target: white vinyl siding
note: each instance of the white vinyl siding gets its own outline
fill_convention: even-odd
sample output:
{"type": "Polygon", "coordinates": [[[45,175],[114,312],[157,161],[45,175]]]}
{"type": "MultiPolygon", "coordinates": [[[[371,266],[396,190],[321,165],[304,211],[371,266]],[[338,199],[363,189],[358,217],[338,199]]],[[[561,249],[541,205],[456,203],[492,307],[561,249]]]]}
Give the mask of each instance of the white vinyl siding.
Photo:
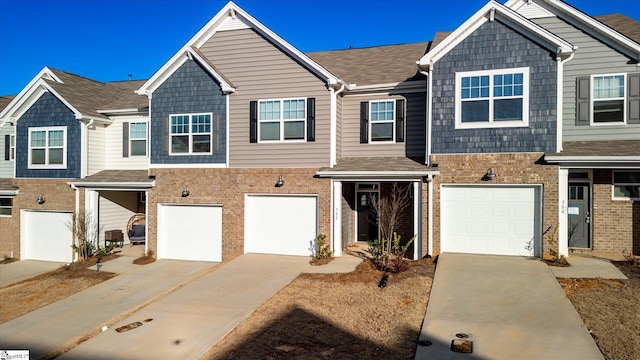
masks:
{"type": "Polygon", "coordinates": [[[99,172],[105,169],[105,136],[106,130],[104,126],[100,125],[96,125],[95,127],[91,127],[87,129],[87,141],[88,151],[87,163],[88,176],[99,172]]]}
{"type": "Polygon", "coordinates": [[[104,235],[105,231],[114,230],[123,230],[124,238],[125,243],[129,243],[127,232],[127,224],[129,220],[136,212],[138,205],[139,192],[129,191],[100,191],[99,208],[99,225],[100,229],[99,238],[100,243],[104,245],[104,235]]]}
{"type": "Polygon", "coordinates": [[[148,116],[144,115],[145,116],[131,116],[115,117],[114,122],[105,129],[105,138],[106,144],[115,145],[113,146],[107,146],[102,150],[106,152],[105,169],[134,170],[139,170],[148,169],[149,158],[146,156],[135,156],[123,157],[123,133],[124,129],[123,124],[125,122],[131,123],[140,122],[148,122],[148,116]]]}
{"type": "Polygon", "coordinates": [[[28,154],[28,169],[66,169],[67,146],[66,127],[41,127],[39,128],[30,128],[28,138],[29,149],[28,154]]]}
{"type": "Polygon", "coordinates": [[[330,157],[330,92],[326,87],[326,81],[317,77],[270,43],[251,29],[241,29],[218,32],[199,49],[236,87],[236,91],[229,98],[229,167],[290,167],[299,168],[328,166],[330,157]],[[304,141],[280,142],[254,144],[250,143],[250,133],[247,126],[250,116],[250,102],[266,98],[285,99],[295,97],[316,99],[315,142],[304,141]]]}
{"type": "MultiPolygon", "coordinates": [[[[5,160],[5,156],[4,152],[5,148],[5,143],[6,135],[10,135],[14,140],[15,145],[15,137],[13,134],[15,126],[7,125],[0,129],[0,178],[12,178],[14,175],[14,160],[5,160]]],[[[12,151],[15,155],[15,146],[12,151]]]]}

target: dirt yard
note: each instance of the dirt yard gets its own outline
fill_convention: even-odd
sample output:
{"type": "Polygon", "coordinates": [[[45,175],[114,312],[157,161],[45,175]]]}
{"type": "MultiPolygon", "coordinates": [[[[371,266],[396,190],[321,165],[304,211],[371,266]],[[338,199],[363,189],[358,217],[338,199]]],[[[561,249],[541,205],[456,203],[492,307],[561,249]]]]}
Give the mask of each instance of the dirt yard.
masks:
{"type": "Polygon", "coordinates": [[[640,267],[626,262],[615,262],[614,264],[630,279],[624,281],[596,279],[559,279],[564,290],[585,323],[606,359],[640,359],[640,267]]]}
{"type": "Polygon", "coordinates": [[[341,358],[362,359],[378,358],[383,359],[413,359],[430,291],[435,267],[430,259],[411,262],[408,270],[400,274],[390,274],[386,288],[378,288],[383,273],[375,269],[368,261],[363,262],[353,273],[324,275],[312,274],[303,274],[265,303],[220,342],[206,353],[203,359],[323,359],[341,358]]]}
{"type": "MultiPolygon", "coordinates": [[[[95,259],[82,264],[73,263],[69,268],[64,267],[23,281],[0,288],[0,324],[72,295],[76,293],[114,277],[117,274],[89,269],[90,266],[95,265],[95,259]]],[[[106,257],[103,261],[110,259],[106,257]]]]}

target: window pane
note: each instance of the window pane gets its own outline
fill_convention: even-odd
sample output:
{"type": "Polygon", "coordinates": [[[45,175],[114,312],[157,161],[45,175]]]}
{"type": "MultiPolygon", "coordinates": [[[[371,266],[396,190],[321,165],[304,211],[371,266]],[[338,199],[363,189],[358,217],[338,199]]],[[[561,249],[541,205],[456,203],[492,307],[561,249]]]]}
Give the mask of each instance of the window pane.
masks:
{"type": "Polygon", "coordinates": [[[146,139],[146,123],[131,123],[130,126],[130,138],[134,139],[146,139]]]}
{"type": "Polygon", "coordinates": [[[623,186],[618,185],[614,186],[614,197],[619,198],[633,198],[635,199],[640,198],[640,185],[636,186],[623,186]]]}
{"type": "Polygon", "coordinates": [[[0,208],[0,215],[11,215],[12,213],[12,209],[10,208],[0,208]]]}
{"type": "Polygon", "coordinates": [[[622,122],[624,113],[624,100],[610,100],[608,101],[594,101],[594,111],[593,118],[595,123],[614,122],[622,122]]]}
{"type": "Polygon", "coordinates": [[[211,151],[211,136],[209,135],[194,135],[193,137],[193,141],[192,152],[195,153],[207,153],[211,151]]]}
{"type": "Polygon", "coordinates": [[[483,98],[489,96],[489,76],[473,76],[471,77],[466,77],[462,78],[461,95],[463,99],[470,98],[483,98]]]}
{"type": "Polygon", "coordinates": [[[284,110],[283,111],[283,119],[305,119],[305,99],[298,99],[296,100],[284,100],[283,103],[284,110]]]}
{"type": "Polygon", "coordinates": [[[393,121],[395,117],[395,101],[386,101],[382,102],[371,102],[371,122],[380,121],[393,121]]]}
{"type": "Polygon", "coordinates": [[[189,149],[189,136],[187,135],[182,135],[180,136],[172,136],[171,139],[171,149],[172,153],[188,153],[189,149]]]}
{"type": "Polygon", "coordinates": [[[62,130],[57,130],[53,131],[49,131],[48,133],[49,141],[49,146],[56,146],[56,147],[64,145],[63,132],[62,130]]]}
{"type": "Polygon", "coordinates": [[[196,115],[192,116],[192,133],[210,133],[211,131],[211,116],[207,114],[202,114],[204,115],[196,115]]]}
{"type": "Polygon", "coordinates": [[[280,119],[280,100],[274,101],[261,101],[259,104],[259,120],[273,120],[280,119]]]}
{"type": "Polygon", "coordinates": [[[31,163],[34,164],[41,165],[45,164],[45,158],[46,150],[44,149],[32,149],[31,152],[32,156],[31,159],[31,163]]]}
{"type": "Polygon", "coordinates": [[[523,106],[521,98],[516,98],[514,99],[500,99],[494,100],[494,121],[506,121],[523,120],[523,106]]]}
{"type": "Polygon", "coordinates": [[[174,134],[185,134],[189,133],[189,116],[172,116],[171,119],[171,133],[174,134]]]}
{"type": "Polygon", "coordinates": [[[483,101],[468,101],[462,102],[461,110],[461,122],[489,122],[489,103],[488,99],[483,101]]]}
{"type": "Polygon", "coordinates": [[[304,131],[305,125],[304,121],[296,121],[294,122],[288,121],[284,123],[284,136],[285,140],[304,139],[304,131]]]}
{"type": "Polygon", "coordinates": [[[55,148],[53,149],[49,149],[49,164],[63,164],[63,149],[59,148],[55,148]]]}
{"type": "Polygon", "coordinates": [[[371,123],[371,137],[372,141],[393,141],[393,123],[371,123]]]}
{"type": "Polygon", "coordinates": [[[146,140],[132,140],[131,143],[131,155],[134,156],[145,156],[146,154],[146,140]]]}
{"type": "Polygon", "coordinates": [[[614,76],[602,76],[594,77],[594,98],[596,99],[617,98],[624,97],[624,75],[616,75],[614,76]]]}
{"type": "Polygon", "coordinates": [[[46,140],[45,135],[46,137],[46,132],[44,131],[35,131],[31,133],[31,146],[34,147],[45,147],[46,145],[46,140]]]}
{"type": "Polygon", "coordinates": [[[0,198],[0,206],[5,207],[11,207],[12,205],[12,198],[0,198]]]}
{"type": "Polygon", "coordinates": [[[614,175],[614,183],[636,183],[640,184],[640,172],[626,171],[622,172],[615,172],[614,175]]]}
{"type": "Polygon", "coordinates": [[[260,125],[260,140],[280,140],[280,122],[261,122],[260,125]]]}

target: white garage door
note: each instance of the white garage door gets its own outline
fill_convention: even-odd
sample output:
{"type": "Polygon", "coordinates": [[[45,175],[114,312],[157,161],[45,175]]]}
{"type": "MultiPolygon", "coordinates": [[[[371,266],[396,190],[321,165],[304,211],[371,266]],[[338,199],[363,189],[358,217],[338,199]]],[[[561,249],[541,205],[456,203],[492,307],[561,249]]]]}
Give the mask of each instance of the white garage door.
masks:
{"type": "Polygon", "coordinates": [[[311,256],[311,248],[317,233],[317,196],[282,196],[260,195],[245,195],[245,253],[259,253],[306,256],[311,256]]]}
{"type": "Polygon", "coordinates": [[[158,258],[198,261],[214,261],[218,262],[222,260],[222,207],[211,205],[194,205],[158,204],[158,258]]]}
{"type": "Polygon", "coordinates": [[[441,193],[441,251],[483,254],[534,256],[540,256],[541,201],[540,188],[536,186],[451,186],[443,185],[441,193]],[[534,245],[533,253],[527,249],[530,245],[534,245]]]}
{"type": "Polygon", "coordinates": [[[73,249],[72,251],[73,236],[70,227],[72,223],[72,213],[70,212],[21,210],[21,218],[20,222],[21,230],[21,259],[29,259],[51,261],[63,262],[70,263],[73,259],[73,249]]]}

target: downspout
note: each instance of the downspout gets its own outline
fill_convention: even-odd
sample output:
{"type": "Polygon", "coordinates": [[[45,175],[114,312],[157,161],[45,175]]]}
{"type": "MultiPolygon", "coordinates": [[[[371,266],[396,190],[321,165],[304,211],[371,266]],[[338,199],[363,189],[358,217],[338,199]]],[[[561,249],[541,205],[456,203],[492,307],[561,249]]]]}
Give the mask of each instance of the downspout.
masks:
{"type": "Polygon", "coordinates": [[[430,66],[428,71],[425,71],[419,68],[419,73],[423,75],[427,78],[427,95],[426,93],[427,110],[426,129],[427,127],[426,139],[427,143],[425,147],[425,165],[430,166],[431,143],[432,121],[432,99],[431,95],[432,91],[432,81],[431,70],[432,66],[430,66]]]}
{"type": "Polygon", "coordinates": [[[84,126],[83,130],[84,134],[83,139],[83,143],[81,156],[82,160],[81,173],[81,178],[85,178],[88,174],[88,146],[89,142],[88,135],[88,128],[94,125],[94,120],[90,118],[90,121],[84,126]]]}
{"type": "Polygon", "coordinates": [[[330,169],[337,164],[337,103],[339,94],[345,90],[345,86],[343,83],[340,88],[336,92],[333,87],[330,88],[332,93],[331,100],[331,107],[330,138],[330,169]]]}
{"type": "Polygon", "coordinates": [[[562,60],[560,55],[558,55],[557,82],[557,137],[556,152],[561,152],[563,148],[562,144],[563,130],[563,112],[564,108],[563,106],[564,74],[564,64],[569,61],[572,60],[575,54],[573,51],[570,56],[563,60],[562,60]]]}

